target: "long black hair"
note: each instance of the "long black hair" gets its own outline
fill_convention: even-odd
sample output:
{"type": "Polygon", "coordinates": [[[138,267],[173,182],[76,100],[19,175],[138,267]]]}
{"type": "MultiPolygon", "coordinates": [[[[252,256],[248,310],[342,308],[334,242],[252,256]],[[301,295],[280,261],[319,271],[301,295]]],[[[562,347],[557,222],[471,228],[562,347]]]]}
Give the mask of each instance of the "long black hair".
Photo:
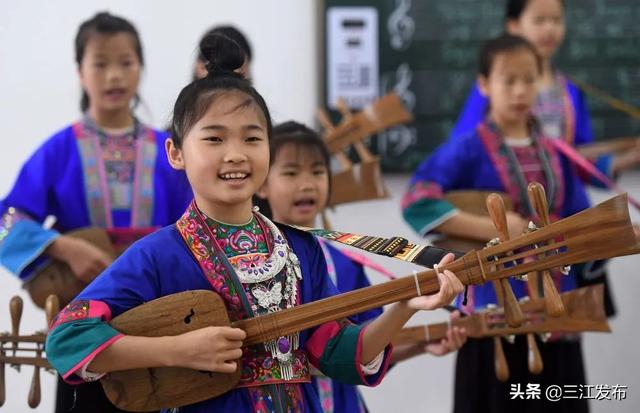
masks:
{"type": "Polygon", "coordinates": [[[489,76],[491,69],[496,58],[499,54],[506,53],[520,49],[530,51],[535,58],[539,73],[542,73],[542,60],[535,48],[532,44],[522,37],[505,33],[496,38],[490,40],[486,42],[480,51],[478,61],[478,73],[485,77],[489,76]]]}
{"type": "MultiPolygon", "coordinates": [[[[79,28],[75,40],[75,59],[79,68],[84,57],[86,46],[93,35],[112,35],[120,33],[125,33],[130,35],[134,43],[134,49],[139,60],[141,66],[144,66],[144,60],[142,46],[139,35],[134,25],[124,18],[112,15],[107,12],[100,12],[90,19],[82,23],[79,28]]],[[[89,97],[85,91],[83,91],[80,105],[83,112],[89,108],[89,97]]],[[[139,98],[136,92],[135,100],[137,105],[139,98]]]]}
{"type": "MultiPolygon", "coordinates": [[[[518,20],[526,9],[530,1],[531,0],[507,0],[506,4],[505,15],[505,20],[518,20]]],[[[561,4],[564,8],[564,0],[558,0],[561,4]]]]}
{"type": "Polygon", "coordinates": [[[270,137],[272,132],[272,123],[269,110],[263,98],[243,76],[235,71],[243,65],[245,58],[245,53],[237,42],[226,36],[216,33],[204,37],[200,44],[200,53],[206,60],[207,76],[193,81],[181,90],[174,107],[171,128],[171,138],[174,144],[179,149],[182,145],[183,139],[192,127],[204,114],[221,92],[228,91],[238,91],[247,95],[247,104],[254,103],[260,108],[265,118],[267,129],[267,136],[270,137]]]}

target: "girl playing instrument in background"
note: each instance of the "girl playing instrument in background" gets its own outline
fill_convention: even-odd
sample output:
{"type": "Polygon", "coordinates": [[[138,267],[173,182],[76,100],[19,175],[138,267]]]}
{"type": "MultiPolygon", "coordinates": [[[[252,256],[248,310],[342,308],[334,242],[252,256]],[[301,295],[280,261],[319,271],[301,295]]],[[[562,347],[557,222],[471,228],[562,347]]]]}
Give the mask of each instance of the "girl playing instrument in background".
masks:
{"type": "MultiPolygon", "coordinates": [[[[542,130],[548,138],[561,139],[570,144],[577,146],[594,142],[589,114],[584,95],[574,84],[552,65],[552,59],[565,38],[565,2],[561,0],[507,0],[505,28],[508,33],[524,37],[535,47],[542,60],[542,71],[539,90],[532,110],[539,122],[542,130]]],[[[462,136],[471,132],[484,118],[487,111],[488,101],[476,84],[470,94],[450,136],[462,136]]],[[[606,175],[614,177],[619,173],[640,164],[640,151],[637,150],[614,156],[610,155],[599,157],[595,165],[606,175]]],[[[592,180],[591,184],[602,185],[598,180],[592,180]]]]}
{"type": "MultiPolygon", "coordinates": [[[[257,203],[266,215],[281,223],[315,228],[318,216],[324,209],[329,201],[330,183],[330,155],[323,141],[316,132],[301,124],[290,121],[274,127],[273,134],[270,141],[270,166],[267,178],[263,186],[257,193],[257,203]]],[[[318,238],[328,266],[328,274],[340,293],[370,286],[363,264],[354,255],[347,255],[332,245],[318,238]]],[[[317,388],[324,413],[361,412],[367,411],[364,401],[356,387],[321,375],[314,375],[313,380],[317,388]]],[[[403,348],[395,347],[392,359],[393,363],[427,352],[437,355],[443,355],[460,348],[466,339],[464,330],[455,326],[441,342],[407,346],[403,348]]],[[[377,308],[349,318],[355,323],[362,324],[372,321],[382,313],[382,308],[377,308]]]]}
{"type": "MultiPolygon", "coordinates": [[[[137,91],[144,61],[141,42],[135,27],[125,19],[105,13],[100,13],[80,25],[75,41],[76,61],[83,92],[81,106],[83,117],[46,140],[24,165],[11,191],[0,203],[0,264],[28,283],[51,258],[67,263],[76,277],[87,284],[109,265],[112,258],[87,241],[65,235],[67,231],[95,225],[107,229],[149,228],[167,225],[179,217],[192,195],[184,173],[173,170],[167,161],[163,147],[167,134],[150,128],[137,120],[132,110],[138,100],[137,91]],[[57,219],[52,229],[42,225],[47,216],[53,216],[57,219]]],[[[97,384],[82,385],[74,395],[74,388],[61,381],[58,387],[57,412],[115,411],[97,384]]]]}
{"type": "MultiPolygon", "coordinates": [[[[175,105],[171,139],[166,140],[166,150],[172,167],[185,170],[195,198],[177,223],[160,230],[137,242],[60,313],[47,339],[47,357],[66,380],[95,380],[107,372],[150,367],[175,366],[207,371],[227,373],[240,369],[241,377],[237,387],[217,397],[181,408],[182,412],[241,411],[300,411],[321,412],[317,393],[310,383],[309,362],[328,375],[348,383],[374,385],[385,375],[391,349],[388,343],[418,309],[433,309],[445,304],[463,289],[460,281],[449,271],[440,272],[441,292],[432,296],[422,296],[395,304],[364,328],[344,320],[325,323],[317,327],[288,335],[266,344],[243,347],[244,330],[228,327],[208,327],[177,336],[141,337],[120,334],[107,323],[111,318],[153,299],[180,292],[199,289],[214,290],[223,298],[231,321],[268,314],[333,295],[337,293],[326,272],[326,262],[314,237],[296,229],[279,227],[252,209],[252,197],[265,181],[269,164],[270,115],[263,98],[237,71],[246,59],[238,45],[224,36],[212,35],[204,40],[201,50],[207,61],[207,76],[188,85],[181,92],[175,105]]],[[[441,263],[451,262],[453,256],[449,253],[441,263]]]]}
{"type": "MultiPolygon", "coordinates": [[[[553,66],[552,59],[565,38],[565,2],[561,0],[507,0],[505,15],[505,26],[507,33],[522,36],[534,46],[542,60],[542,72],[539,83],[538,91],[532,111],[538,121],[542,131],[547,138],[560,139],[572,146],[578,146],[594,142],[589,113],[583,93],[565,76],[553,66]]],[[[475,84],[451,133],[451,137],[463,136],[473,131],[484,118],[488,110],[488,99],[475,84]]],[[[604,155],[597,158],[595,165],[601,172],[610,177],[614,177],[625,170],[632,168],[640,163],[640,151],[632,150],[620,155],[604,155]]],[[[605,283],[605,307],[608,316],[615,315],[615,307],[606,272],[605,262],[597,262],[589,274],[579,274],[578,285],[582,286],[600,283],[605,283]]],[[[604,183],[585,174],[580,177],[590,184],[602,187],[604,183]]]]}
{"type": "MultiPolygon", "coordinates": [[[[457,190],[477,190],[502,192],[512,201],[513,211],[506,214],[511,237],[521,234],[535,213],[527,197],[527,183],[538,181],[545,187],[552,221],[571,215],[588,207],[588,199],[582,182],[566,158],[561,156],[529,113],[537,94],[537,84],[542,73],[542,62],[534,47],[521,37],[504,35],[488,42],[480,52],[478,82],[479,91],[489,100],[487,117],[467,136],[451,137],[420,165],[411,180],[410,187],[403,200],[403,216],[420,235],[435,231],[453,236],[485,242],[498,236],[490,218],[458,210],[443,198],[447,192],[457,190]]],[[[556,403],[543,400],[528,401],[510,400],[510,383],[518,383],[526,388],[527,383],[540,383],[544,389],[549,385],[578,385],[586,383],[579,335],[558,335],[545,343],[538,343],[545,365],[541,375],[531,375],[527,369],[527,345],[525,337],[518,335],[514,345],[505,346],[505,354],[511,370],[509,383],[501,383],[495,376],[493,343],[492,339],[470,339],[458,353],[456,371],[455,412],[509,412],[516,411],[583,412],[589,410],[585,399],[563,399],[556,403]]],[[[469,287],[467,312],[498,302],[491,284],[469,287]]],[[[578,266],[574,266],[570,275],[552,274],[559,291],[576,289],[576,274],[578,266]]],[[[509,280],[517,299],[530,293],[525,282],[509,280]]]]}

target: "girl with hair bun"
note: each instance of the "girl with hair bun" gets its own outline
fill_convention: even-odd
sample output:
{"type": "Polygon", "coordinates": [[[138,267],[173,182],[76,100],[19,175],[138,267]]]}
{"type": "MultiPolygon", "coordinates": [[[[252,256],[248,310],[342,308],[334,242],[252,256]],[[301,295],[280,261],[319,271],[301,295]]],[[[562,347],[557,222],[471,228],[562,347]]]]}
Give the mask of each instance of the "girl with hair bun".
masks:
{"type": "MultiPolygon", "coordinates": [[[[103,12],[80,24],[75,41],[75,55],[82,90],[81,119],[57,132],[42,144],[24,165],[11,191],[0,203],[0,264],[27,284],[38,275],[38,271],[53,258],[67,263],[76,277],[87,284],[111,263],[111,258],[87,241],[67,235],[68,231],[93,226],[105,228],[113,238],[125,233],[138,236],[175,221],[183,211],[192,196],[184,173],[171,169],[164,152],[164,143],[168,135],[141,123],[134,114],[140,77],[144,61],[141,41],[135,27],[126,19],[103,12]],[[56,218],[54,227],[44,227],[42,223],[49,215],[56,218]]],[[[105,398],[101,388],[97,383],[80,386],[76,389],[61,382],[58,388],[57,412],[117,411],[105,398]]],[[[114,239],[123,248],[127,241],[121,243],[114,239]]]]}
{"type": "MultiPolygon", "coordinates": [[[[108,324],[109,319],[155,298],[190,290],[214,290],[224,301],[231,321],[268,314],[334,295],[337,291],[327,274],[326,263],[316,240],[308,233],[275,224],[253,209],[252,197],[265,181],[269,166],[269,142],[272,130],[270,114],[263,98],[236,70],[244,63],[244,52],[227,37],[214,34],[204,39],[200,48],[207,61],[207,76],[189,84],[180,93],[174,108],[171,137],[165,147],[169,161],[174,168],[186,171],[195,198],[175,224],[164,228],[137,242],[60,313],[47,340],[47,355],[53,366],[68,380],[96,380],[106,373],[128,369],[173,366],[228,374],[240,368],[241,379],[235,388],[217,397],[179,408],[181,412],[321,412],[317,393],[311,382],[310,363],[330,376],[352,384],[376,385],[385,374],[391,351],[390,339],[418,309],[431,309],[444,305],[463,289],[453,273],[446,271],[440,275],[441,288],[438,294],[397,303],[365,327],[343,320],[330,322],[263,344],[244,346],[245,330],[229,327],[207,327],[176,336],[158,337],[140,337],[121,334],[108,324]],[[73,311],[80,306],[86,310],[82,312],[73,311]]],[[[454,257],[447,255],[442,264],[454,257]]]]}

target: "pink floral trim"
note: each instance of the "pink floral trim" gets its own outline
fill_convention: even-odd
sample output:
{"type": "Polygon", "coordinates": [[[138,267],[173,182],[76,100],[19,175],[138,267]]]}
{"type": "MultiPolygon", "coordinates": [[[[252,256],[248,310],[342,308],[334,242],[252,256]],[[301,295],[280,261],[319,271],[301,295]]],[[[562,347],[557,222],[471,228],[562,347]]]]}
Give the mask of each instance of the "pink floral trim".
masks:
{"type": "Polygon", "coordinates": [[[51,331],[61,324],[81,319],[92,318],[99,318],[106,322],[110,321],[112,316],[111,311],[108,305],[102,301],[90,300],[80,300],[76,301],[73,301],[66,306],[55,316],[50,325],[49,330],[51,331]]]}
{"type": "Polygon", "coordinates": [[[192,209],[196,207],[192,203],[184,214],[176,223],[176,227],[202,270],[205,277],[211,285],[213,290],[219,294],[224,300],[229,312],[230,317],[233,321],[246,318],[246,314],[244,310],[240,299],[238,293],[244,294],[244,291],[236,291],[225,266],[216,256],[211,254],[210,249],[203,243],[211,241],[200,226],[194,216],[195,211],[192,209]]]}
{"type": "MultiPolygon", "coordinates": [[[[73,367],[62,376],[64,380],[71,384],[77,384],[78,381],[69,379],[70,376],[80,369],[86,364],[90,362],[101,352],[115,342],[124,337],[124,334],[119,334],[102,343],[102,344],[73,367]]],[[[79,380],[79,384],[83,382],[83,380],[79,380]]]]}
{"type": "Polygon", "coordinates": [[[503,187],[508,193],[511,200],[516,202],[516,205],[519,204],[519,195],[517,186],[512,184],[508,168],[508,161],[505,156],[500,154],[500,144],[495,133],[490,130],[485,121],[478,126],[477,131],[480,138],[492,162],[503,187]]]}
{"type": "Polygon", "coordinates": [[[443,191],[440,185],[434,182],[417,182],[409,188],[403,197],[401,204],[402,209],[406,209],[411,205],[423,199],[443,199],[443,191]]]}
{"type": "Polygon", "coordinates": [[[554,204],[555,207],[553,211],[550,211],[550,214],[559,216],[565,201],[564,175],[560,161],[560,155],[554,144],[550,138],[543,138],[539,141],[549,156],[550,163],[556,180],[556,190],[554,204]]]}
{"type": "Polygon", "coordinates": [[[144,138],[137,141],[136,148],[136,164],[133,187],[133,194],[131,218],[131,227],[143,227],[151,224],[152,220],[153,204],[153,176],[157,154],[157,148],[155,134],[152,129],[144,127],[145,131],[144,138]]]}

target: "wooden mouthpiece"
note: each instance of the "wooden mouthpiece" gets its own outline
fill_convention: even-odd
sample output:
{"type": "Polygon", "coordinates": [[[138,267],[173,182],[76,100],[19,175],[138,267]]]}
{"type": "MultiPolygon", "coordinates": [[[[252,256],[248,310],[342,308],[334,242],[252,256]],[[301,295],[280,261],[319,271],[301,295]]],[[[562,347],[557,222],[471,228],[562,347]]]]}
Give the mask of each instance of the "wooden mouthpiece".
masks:
{"type": "MultiPolygon", "coordinates": [[[[18,296],[13,296],[10,301],[10,311],[12,327],[12,336],[17,337],[19,334],[20,324],[23,311],[23,302],[22,298],[18,296]]],[[[14,342],[13,345],[14,353],[17,348],[17,342],[14,342]]]]}
{"type": "MultiPolygon", "coordinates": [[[[503,278],[497,282],[493,282],[499,304],[503,306],[505,313],[505,318],[508,324],[512,327],[517,327],[521,326],[524,320],[524,316],[516,298],[507,279],[503,278]]],[[[487,209],[502,242],[509,240],[509,235],[506,218],[504,203],[501,197],[496,194],[490,194],[487,198],[487,209]]]]}
{"type": "Polygon", "coordinates": [[[45,304],[45,311],[47,326],[48,329],[51,325],[52,321],[58,313],[60,309],[59,300],[57,295],[52,294],[47,297],[45,304]]]}
{"type": "Polygon", "coordinates": [[[494,340],[494,364],[496,376],[499,381],[504,382],[508,380],[510,374],[509,369],[504,352],[502,344],[501,337],[495,335],[494,340]]]}
{"type": "MultiPolygon", "coordinates": [[[[503,198],[496,194],[490,194],[487,200],[487,208],[497,230],[501,241],[508,241],[510,237],[509,235],[503,198]]],[[[535,338],[534,334],[527,334],[528,352],[528,363],[529,371],[534,374],[539,374],[542,370],[542,360],[535,338]]],[[[522,318],[518,320],[518,324],[515,326],[509,323],[508,312],[506,305],[505,306],[505,317],[510,326],[519,327],[524,321],[524,316],[518,303],[516,301],[516,305],[520,315],[522,318]]],[[[506,279],[503,279],[508,287],[515,301],[515,297],[506,279]]],[[[505,299],[505,304],[508,303],[505,299]]]]}
{"type": "MultiPolygon", "coordinates": [[[[556,288],[552,277],[549,271],[545,270],[541,274],[543,282],[543,290],[545,302],[545,310],[547,314],[553,317],[557,317],[565,313],[565,308],[559,293],[556,288]]],[[[537,182],[533,182],[528,185],[528,192],[529,198],[540,220],[541,226],[546,226],[550,224],[550,221],[545,191],[543,186],[537,182]]]]}

